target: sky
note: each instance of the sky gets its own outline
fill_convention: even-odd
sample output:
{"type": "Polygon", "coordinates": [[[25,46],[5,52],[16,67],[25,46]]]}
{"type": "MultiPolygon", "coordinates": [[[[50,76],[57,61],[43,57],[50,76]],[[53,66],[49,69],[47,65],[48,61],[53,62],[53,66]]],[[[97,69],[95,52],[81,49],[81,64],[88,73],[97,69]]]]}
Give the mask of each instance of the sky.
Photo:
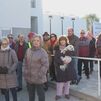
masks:
{"type": "Polygon", "coordinates": [[[83,17],[89,14],[96,14],[98,18],[99,17],[101,20],[101,0],[43,0],[43,9],[45,13],[56,14],[71,16],[83,17]]]}

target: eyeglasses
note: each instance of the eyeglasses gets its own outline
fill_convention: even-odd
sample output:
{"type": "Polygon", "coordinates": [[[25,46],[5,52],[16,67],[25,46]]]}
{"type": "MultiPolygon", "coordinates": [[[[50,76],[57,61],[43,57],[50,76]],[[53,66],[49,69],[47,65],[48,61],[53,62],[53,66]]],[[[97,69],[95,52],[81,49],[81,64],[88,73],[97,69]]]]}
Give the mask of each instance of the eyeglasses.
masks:
{"type": "Polygon", "coordinates": [[[13,37],[8,37],[9,39],[13,39],[13,37]]]}
{"type": "Polygon", "coordinates": [[[82,34],[86,34],[83,32],[79,33],[82,34]]]}
{"type": "Polygon", "coordinates": [[[2,43],[2,45],[8,45],[8,43],[2,43]]]}

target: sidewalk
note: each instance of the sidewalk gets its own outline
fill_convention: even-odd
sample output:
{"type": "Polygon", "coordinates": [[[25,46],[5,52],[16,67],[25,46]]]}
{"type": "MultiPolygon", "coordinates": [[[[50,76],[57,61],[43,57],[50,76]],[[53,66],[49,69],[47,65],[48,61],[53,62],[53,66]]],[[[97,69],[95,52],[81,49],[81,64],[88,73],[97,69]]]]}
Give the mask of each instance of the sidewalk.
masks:
{"type": "MultiPolygon", "coordinates": [[[[44,101],[55,101],[56,89],[49,87],[49,88],[45,95],[46,95],[46,100],[44,101]]],[[[26,87],[24,87],[24,89],[20,92],[18,92],[18,101],[30,101],[28,99],[28,95],[26,87]]],[[[70,96],[70,99],[68,101],[85,101],[85,100],[77,98],[78,97],[70,96]]],[[[0,95],[0,101],[5,101],[4,96],[2,95],[0,95]]],[[[63,96],[60,100],[59,98],[59,101],[67,101],[66,97],[65,99],[63,96]]],[[[36,93],[36,100],[34,101],[38,101],[38,98],[36,93]]],[[[13,101],[11,95],[10,96],[10,101],[13,101]]]]}
{"type": "MultiPolygon", "coordinates": [[[[71,85],[70,91],[71,95],[72,95],[85,100],[86,101],[101,101],[101,94],[99,97],[98,94],[98,72],[97,67],[98,69],[97,64],[94,64],[94,70],[92,74],[90,75],[90,79],[86,79],[86,77],[83,73],[82,78],[79,84],[77,85],[71,85]]],[[[54,83],[55,85],[55,82],[54,83]]]]}
{"type": "Polygon", "coordinates": [[[86,79],[86,77],[84,74],[79,84],[77,85],[72,85],[71,87],[72,95],[73,95],[83,98],[88,101],[101,101],[101,96],[98,96],[98,78],[97,74],[98,76],[97,72],[98,73],[95,69],[94,72],[90,75],[90,79],[86,79]],[[89,100],[87,100],[88,97],[89,100]]]}
{"type": "MultiPolygon", "coordinates": [[[[98,79],[97,75],[98,71],[97,73],[97,65],[96,64],[94,68],[94,72],[93,72],[91,76],[90,74],[90,79],[86,79],[86,77],[83,73],[82,78],[79,84],[77,85],[71,85],[70,92],[71,96],[72,95],[69,101],[101,101],[101,96],[98,96],[98,81],[97,77],[98,79]]],[[[28,96],[26,88],[25,83],[24,84],[23,91],[19,92],[18,93],[18,101],[28,101],[28,96]]],[[[56,89],[50,88],[52,87],[50,87],[48,91],[46,93],[46,101],[55,101],[54,96],[55,98],[56,93],[56,89]]],[[[50,86],[52,86],[55,88],[56,86],[55,87],[55,82],[51,82],[50,80],[50,86]]],[[[0,94],[0,101],[4,101],[4,96],[0,94]]],[[[62,99],[58,101],[67,101],[66,99],[62,98],[62,99]]],[[[12,101],[12,96],[11,98],[10,96],[11,100],[9,101],[12,101]]],[[[38,101],[37,99],[36,101],[38,101]]]]}

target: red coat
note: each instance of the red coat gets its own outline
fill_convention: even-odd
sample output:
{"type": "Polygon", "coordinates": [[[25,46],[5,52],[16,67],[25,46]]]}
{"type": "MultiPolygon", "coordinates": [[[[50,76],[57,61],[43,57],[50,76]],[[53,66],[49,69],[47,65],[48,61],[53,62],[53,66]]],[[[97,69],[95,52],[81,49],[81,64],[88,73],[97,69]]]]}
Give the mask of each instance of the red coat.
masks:
{"type": "Polygon", "coordinates": [[[79,39],[78,48],[78,56],[83,57],[88,57],[89,55],[89,47],[90,41],[85,37],[79,39]]]}

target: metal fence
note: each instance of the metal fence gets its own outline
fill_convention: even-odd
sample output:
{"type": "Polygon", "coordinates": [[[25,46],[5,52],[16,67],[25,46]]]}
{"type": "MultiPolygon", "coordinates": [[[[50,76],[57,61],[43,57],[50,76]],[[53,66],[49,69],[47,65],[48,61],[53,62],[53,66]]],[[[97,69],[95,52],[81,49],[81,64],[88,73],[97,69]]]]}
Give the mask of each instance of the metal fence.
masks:
{"type": "Polygon", "coordinates": [[[101,94],[101,85],[100,72],[100,63],[101,59],[99,58],[93,58],[81,57],[72,57],[75,58],[79,59],[90,60],[97,61],[98,63],[98,96],[100,96],[101,94]]]}

